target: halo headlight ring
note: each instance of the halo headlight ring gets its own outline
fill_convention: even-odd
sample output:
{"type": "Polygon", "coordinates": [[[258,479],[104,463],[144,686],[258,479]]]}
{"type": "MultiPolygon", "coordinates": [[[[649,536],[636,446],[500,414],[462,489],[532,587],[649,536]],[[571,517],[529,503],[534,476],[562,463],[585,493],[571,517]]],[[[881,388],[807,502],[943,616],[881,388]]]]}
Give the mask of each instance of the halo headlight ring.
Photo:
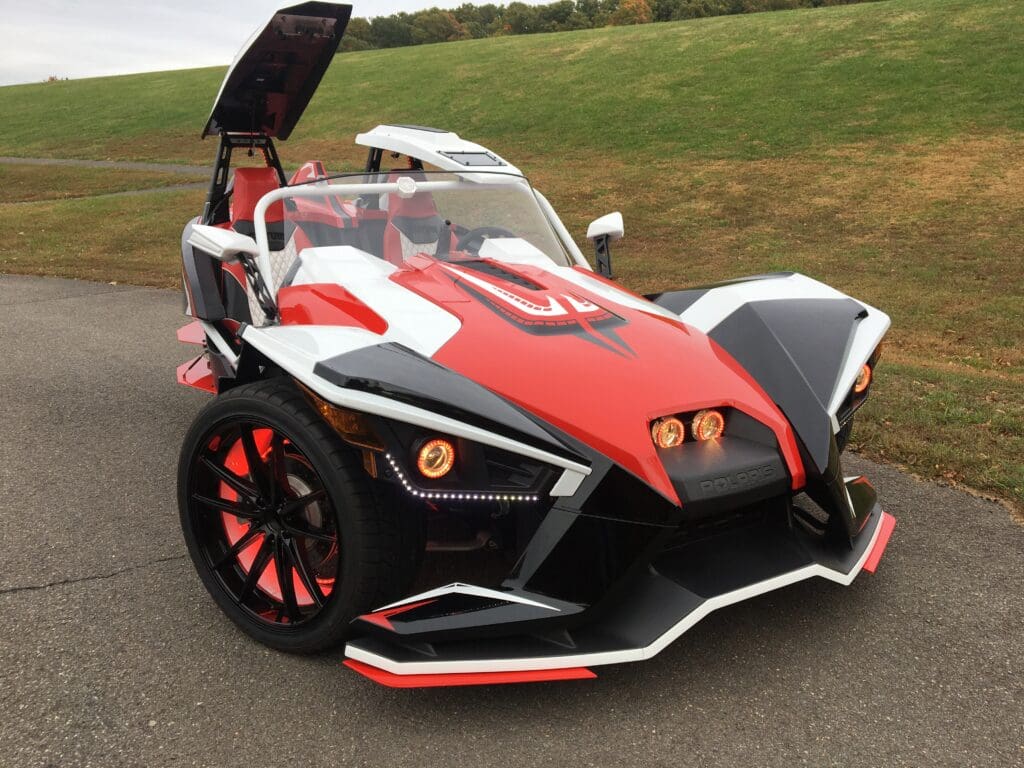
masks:
{"type": "Polygon", "coordinates": [[[456,457],[454,445],[444,438],[435,438],[427,441],[417,451],[416,465],[417,469],[422,476],[428,479],[434,480],[442,478],[450,472],[454,466],[456,457]]]}

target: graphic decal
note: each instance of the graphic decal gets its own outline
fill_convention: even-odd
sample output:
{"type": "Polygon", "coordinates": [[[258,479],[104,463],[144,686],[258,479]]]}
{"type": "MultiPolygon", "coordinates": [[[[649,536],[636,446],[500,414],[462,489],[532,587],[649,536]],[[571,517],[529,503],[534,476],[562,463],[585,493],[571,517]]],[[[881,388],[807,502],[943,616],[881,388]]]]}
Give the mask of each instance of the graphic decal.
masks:
{"type": "Polygon", "coordinates": [[[525,296],[451,264],[441,264],[462,290],[507,321],[533,335],[555,335],[572,334],[619,355],[634,356],[634,352],[615,330],[629,323],[626,319],[584,297],[572,293],[548,291],[539,285],[531,291],[532,296],[525,296]]]}

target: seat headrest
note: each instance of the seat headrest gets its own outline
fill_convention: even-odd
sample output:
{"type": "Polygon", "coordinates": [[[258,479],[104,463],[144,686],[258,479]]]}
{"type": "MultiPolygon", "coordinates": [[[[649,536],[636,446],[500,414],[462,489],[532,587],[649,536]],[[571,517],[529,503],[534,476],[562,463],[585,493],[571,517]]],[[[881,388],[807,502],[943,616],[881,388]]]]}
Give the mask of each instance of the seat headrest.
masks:
{"type": "MultiPolygon", "coordinates": [[[[233,190],[231,197],[230,216],[232,224],[239,221],[253,222],[254,218],[254,209],[260,198],[267,193],[280,187],[277,171],[269,167],[235,168],[233,190]]],[[[280,200],[271,205],[266,214],[266,222],[283,222],[283,205],[280,200]]]]}
{"type": "MultiPolygon", "coordinates": [[[[389,193],[387,203],[387,208],[390,217],[420,218],[437,217],[438,213],[432,194],[428,192],[420,192],[408,198],[403,198],[395,193],[389,193]]],[[[410,171],[405,173],[393,172],[389,174],[388,181],[393,183],[403,176],[408,176],[420,181],[425,180],[424,174],[410,171]]]]}

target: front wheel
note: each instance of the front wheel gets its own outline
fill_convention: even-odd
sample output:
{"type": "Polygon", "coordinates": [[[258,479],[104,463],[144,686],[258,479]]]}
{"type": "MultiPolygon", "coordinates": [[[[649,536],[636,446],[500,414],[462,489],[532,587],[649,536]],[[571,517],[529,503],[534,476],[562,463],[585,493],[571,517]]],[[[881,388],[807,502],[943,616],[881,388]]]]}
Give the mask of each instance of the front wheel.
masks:
{"type": "Polygon", "coordinates": [[[216,398],[201,411],[186,436],[179,463],[178,484],[179,513],[187,547],[202,582],[223,611],[248,634],[268,646],[291,652],[313,652],[333,647],[345,639],[351,619],[398,597],[407,584],[397,583],[412,553],[404,552],[393,511],[379,506],[357,456],[323,421],[289,379],[274,379],[238,387],[216,398]]]}

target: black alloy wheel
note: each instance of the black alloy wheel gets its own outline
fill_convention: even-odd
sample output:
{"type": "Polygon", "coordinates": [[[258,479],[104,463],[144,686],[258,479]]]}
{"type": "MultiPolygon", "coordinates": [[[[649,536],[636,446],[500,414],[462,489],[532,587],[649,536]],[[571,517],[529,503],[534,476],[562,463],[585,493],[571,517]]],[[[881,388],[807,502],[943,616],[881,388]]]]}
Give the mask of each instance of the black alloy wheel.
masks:
{"type": "Polygon", "coordinates": [[[350,622],[357,616],[403,596],[415,571],[417,541],[403,533],[396,506],[381,503],[357,453],[334,433],[290,379],[280,378],[244,385],[218,396],[201,411],[186,436],[179,463],[178,488],[179,511],[186,544],[200,579],[222,610],[249,635],[274,648],[294,652],[313,652],[336,646],[348,636],[350,622]]]}

